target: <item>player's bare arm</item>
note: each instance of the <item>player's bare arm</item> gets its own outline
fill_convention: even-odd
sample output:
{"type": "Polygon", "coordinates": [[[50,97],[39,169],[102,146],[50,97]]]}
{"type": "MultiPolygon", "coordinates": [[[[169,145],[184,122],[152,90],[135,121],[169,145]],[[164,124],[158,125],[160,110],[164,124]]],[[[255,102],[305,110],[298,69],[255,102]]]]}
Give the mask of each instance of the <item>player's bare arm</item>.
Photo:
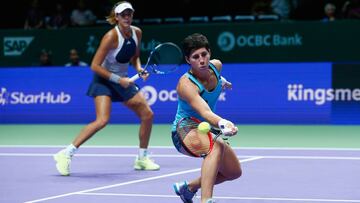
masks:
{"type": "Polygon", "coordinates": [[[113,29],[106,33],[102,39],[93,59],[91,65],[91,69],[96,73],[102,77],[106,79],[108,79],[109,78],[111,73],[101,66],[101,65],[105,58],[109,50],[116,48],[117,44],[117,38],[116,31],[113,29]]]}
{"type": "Polygon", "coordinates": [[[180,81],[177,88],[178,96],[187,101],[190,106],[196,111],[212,125],[217,126],[219,121],[221,120],[221,117],[212,112],[208,105],[202,98],[199,94],[199,90],[197,86],[190,81],[187,77],[183,76],[180,80],[180,81]]]}
{"type": "MultiPolygon", "coordinates": [[[[107,70],[101,66],[101,65],[105,58],[108,52],[112,49],[116,48],[118,45],[118,38],[115,29],[112,29],[106,33],[102,39],[93,59],[91,65],[91,69],[97,74],[106,79],[110,78],[112,73],[111,73],[107,70]]],[[[131,84],[131,81],[127,78],[120,78],[118,82],[122,86],[126,88],[127,87],[131,84]]]]}
{"type": "Polygon", "coordinates": [[[222,62],[220,60],[216,59],[212,59],[211,61],[210,59],[210,63],[211,63],[216,67],[219,72],[221,72],[222,66],[222,62]]]}
{"type": "MultiPolygon", "coordinates": [[[[232,84],[229,80],[228,82],[225,77],[221,76],[222,84],[223,89],[232,89],[232,84]]],[[[216,59],[213,59],[209,61],[216,67],[219,72],[221,72],[222,68],[222,62],[220,60],[216,59]]]]}

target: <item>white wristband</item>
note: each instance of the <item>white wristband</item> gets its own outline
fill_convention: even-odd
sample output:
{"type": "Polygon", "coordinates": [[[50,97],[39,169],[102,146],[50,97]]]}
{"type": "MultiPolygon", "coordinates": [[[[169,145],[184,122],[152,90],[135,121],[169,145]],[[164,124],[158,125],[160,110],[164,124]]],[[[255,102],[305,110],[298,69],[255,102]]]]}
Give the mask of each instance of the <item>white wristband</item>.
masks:
{"type": "Polygon", "coordinates": [[[231,122],[225,119],[221,119],[218,123],[218,126],[224,135],[228,136],[232,136],[233,135],[232,132],[232,128],[231,130],[232,125],[231,122]]]}
{"type": "Polygon", "coordinates": [[[226,86],[227,88],[231,88],[232,85],[231,82],[227,81],[226,78],[225,78],[222,76],[220,76],[220,78],[222,82],[222,87],[226,86]]]}
{"type": "Polygon", "coordinates": [[[120,84],[119,79],[120,81],[121,77],[113,73],[111,73],[109,80],[110,81],[115,83],[120,84]]]}
{"type": "Polygon", "coordinates": [[[227,79],[222,76],[220,76],[220,78],[223,84],[225,84],[225,83],[229,81],[225,80],[227,79]]]}

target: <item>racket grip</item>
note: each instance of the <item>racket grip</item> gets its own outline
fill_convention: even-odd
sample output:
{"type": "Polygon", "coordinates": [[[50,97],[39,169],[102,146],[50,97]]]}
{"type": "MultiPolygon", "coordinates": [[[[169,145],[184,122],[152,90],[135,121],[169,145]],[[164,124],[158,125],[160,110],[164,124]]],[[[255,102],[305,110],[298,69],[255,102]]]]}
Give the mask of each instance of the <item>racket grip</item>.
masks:
{"type": "Polygon", "coordinates": [[[140,74],[137,74],[133,76],[129,79],[134,82],[136,80],[140,78],[140,74]]]}

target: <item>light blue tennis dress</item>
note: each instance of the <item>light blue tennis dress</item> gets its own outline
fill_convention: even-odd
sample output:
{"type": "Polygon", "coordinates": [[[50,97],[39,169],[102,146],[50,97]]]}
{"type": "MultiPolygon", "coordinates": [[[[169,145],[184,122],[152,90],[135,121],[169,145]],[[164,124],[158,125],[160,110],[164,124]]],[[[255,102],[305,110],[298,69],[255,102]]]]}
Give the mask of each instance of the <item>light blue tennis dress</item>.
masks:
{"type": "MultiPolygon", "coordinates": [[[[172,126],[172,137],[173,143],[177,150],[181,153],[186,155],[190,155],[191,153],[182,143],[181,139],[180,139],[176,132],[176,126],[179,121],[183,118],[188,117],[195,117],[202,121],[204,120],[188,103],[179,97],[178,102],[177,112],[174,120],[172,126]]],[[[210,108],[214,112],[216,109],[216,104],[222,90],[222,81],[220,78],[220,74],[216,67],[210,62],[209,66],[213,71],[218,79],[218,83],[214,89],[210,91],[206,90],[202,84],[189,72],[185,73],[185,76],[189,78],[189,80],[196,84],[199,89],[199,93],[202,98],[207,102],[210,108]]]]}

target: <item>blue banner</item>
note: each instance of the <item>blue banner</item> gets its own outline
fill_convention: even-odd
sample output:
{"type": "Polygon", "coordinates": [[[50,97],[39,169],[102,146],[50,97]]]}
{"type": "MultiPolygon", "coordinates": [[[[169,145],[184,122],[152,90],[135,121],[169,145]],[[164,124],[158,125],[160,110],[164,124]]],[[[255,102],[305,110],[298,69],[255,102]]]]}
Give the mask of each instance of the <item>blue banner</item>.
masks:
{"type": "MultiPolygon", "coordinates": [[[[226,78],[233,83],[233,89],[224,91],[221,95],[217,107],[217,113],[223,117],[239,124],[331,124],[335,121],[341,123],[360,123],[359,119],[351,120],[334,119],[332,111],[332,103],[339,98],[336,96],[337,90],[332,88],[332,63],[261,63],[259,64],[224,64],[222,74],[226,78]]],[[[0,68],[0,123],[88,123],[95,119],[94,99],[85,95],[93,74],[89,68],[76,68],[50,67],[48,68],[0,68]]],[[[177,107],[176,85],[179,77],[187,71],[188,66],[184,65],[175,73],[164,75],[153,75],[145,82],[138,80],[138,84],[155,114],[154,123],[172,123],[177,107]]],[[[139,121],[135,114],[120,103],[112,103],[111,123],[138,123],[139,121]]],[[[352,106],[360,104],[355,91],[355,96],[350,100],[341,101],[345,106],[347,102],[352,106]]],[[[130,76],[135,72],[131,71],[130,76]]]]}

